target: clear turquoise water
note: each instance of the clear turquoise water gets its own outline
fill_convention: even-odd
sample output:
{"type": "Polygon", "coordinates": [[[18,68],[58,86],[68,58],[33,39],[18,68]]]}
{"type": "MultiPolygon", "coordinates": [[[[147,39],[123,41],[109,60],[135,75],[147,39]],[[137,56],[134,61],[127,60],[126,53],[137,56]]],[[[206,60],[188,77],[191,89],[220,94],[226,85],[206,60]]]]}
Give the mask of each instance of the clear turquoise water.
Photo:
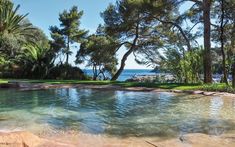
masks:
{"type": "Polygon", "coordinates": [[[24,130],[31,131],[35,133],[47,132],[66,131],[70,130],[94,134],[101,134],[124,137],[129,136],[152,137],[173,137],[188,133],[203,133],[217,135],[224,133],[228,133],[235,130],[235,99],[231,98],[224,98],[216,96],[212,97],[205,97],[200,95],[192,96],[182,94],[178,95],[170,93],[138,92],[112,91],[102,91],[86,89],[51,89],[49,90],[29,91],[7,90],[0,90],[0,131],[9,130],[24,130]]]}

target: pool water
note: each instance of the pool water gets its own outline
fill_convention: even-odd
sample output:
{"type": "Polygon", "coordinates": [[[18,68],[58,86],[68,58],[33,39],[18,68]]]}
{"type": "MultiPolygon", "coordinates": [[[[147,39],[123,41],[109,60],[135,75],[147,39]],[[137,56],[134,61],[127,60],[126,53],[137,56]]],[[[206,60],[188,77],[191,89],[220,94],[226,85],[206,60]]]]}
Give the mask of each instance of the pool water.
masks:
{"type": "Polygon", "coordinates": [[[0,90],[0,131],[8,130],[12,131],[21,130],[26,130],[35,133],[55,133],[58,131],[74,131],[92,134],[98,134],[123,137],[160,137],[167,138],[189,133],[203,133],[213,135],[220,135],[224,133],[229,133],[235,130],[235,99],[226,97],[214,96],[208,97],[199,95],[176,94],[164,92],[157,93],[155,92],[140,92],[101,90],[81,89],[50,89],[48,90],[29,91],[11,90],[0,90]]]}

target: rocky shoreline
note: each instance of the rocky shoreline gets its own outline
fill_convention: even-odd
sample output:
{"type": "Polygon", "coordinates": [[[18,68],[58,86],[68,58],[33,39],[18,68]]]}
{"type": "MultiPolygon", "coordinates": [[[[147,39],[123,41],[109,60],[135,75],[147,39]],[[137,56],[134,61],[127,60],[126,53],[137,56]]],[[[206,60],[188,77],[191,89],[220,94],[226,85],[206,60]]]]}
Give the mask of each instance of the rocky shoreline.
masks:
{"type": "Polygon", "coordinates": [[[18,89],[23,91],[32,90],[54,89],[59,88],[74,88],[87,89],[106,90],[113,90],[128,91],[132,91],[151,92],[170,92],[177,93],[196,94],[200,94],[206,96],[222,96],[231,97],[235,98],[235,94],[231,93],[223,92],[213,92],[197,90],[181,90],[163,89],[157,88],[137,87],[126,87],[115,85],[110,84],[108,85],[102,85],[82,84],[56,84],[38,83],[34,83],[20,82],[17,82],[13,83],[8,83],[0,84],[0,88],[11,88],[18,89]]]}
{"type": "MultiPolygon", "coordinates": [[[[145,75],[136,75],[126,80],[126,81],[131,82],[156,82],[154,81],[158,82],[167,83],[177,82],[176,78],[172,74],[168,73],[155,73],[157,74],[145,75]]],[[[220,83],[223,76],[222,74],[213,74],[212,77],[213,82],[216,83],[220,83]]],[[[232,75],[229,75],[228,77],[228,81],[231,82],[232,80],[232,75]]],[[[200,75],[200,78],[202,82],[203,80],[203,75],[200,75]]]]}

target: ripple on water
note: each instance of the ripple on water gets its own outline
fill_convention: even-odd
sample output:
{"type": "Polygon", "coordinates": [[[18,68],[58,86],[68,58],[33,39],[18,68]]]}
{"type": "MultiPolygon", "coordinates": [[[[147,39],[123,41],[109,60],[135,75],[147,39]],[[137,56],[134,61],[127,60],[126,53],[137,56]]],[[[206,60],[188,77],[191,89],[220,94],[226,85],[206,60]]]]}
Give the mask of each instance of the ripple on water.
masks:
{"type": "Polygon", "coordinates": [[[141,92],[119,91],[103,91],[87,89],[51,89],[47,90],[29,91],[5,90],[0,90],[0,129],[5,130],[26,130],[41,134],[72,130],[75,131],[94,134],[103,134],[113,136],[125,136],[150,137],[154,136],[161,137],[172,137],[190,133],[203,133],[215,135],[219,135],[225,133],[235,130],[235,100],[232,98],[228,98],[217,96],[206,97],[201,95],[176,94],[164,92],[154,93],[156,92],[141,92]]]}

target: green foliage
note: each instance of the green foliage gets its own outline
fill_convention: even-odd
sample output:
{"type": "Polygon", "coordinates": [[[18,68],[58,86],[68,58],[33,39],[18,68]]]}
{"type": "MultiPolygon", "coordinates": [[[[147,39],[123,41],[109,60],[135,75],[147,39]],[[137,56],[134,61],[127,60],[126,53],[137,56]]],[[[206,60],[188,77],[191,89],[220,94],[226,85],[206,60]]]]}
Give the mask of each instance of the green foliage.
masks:
{"type": "Polygon", "coordinates": [[[173,74],[176,78],[177,82],[183,83],[181,82],[190,83],[196,83],[200,82],[199,74],[202,72],[202,50],[198,49],[195,49],[184,54],[181,54],[181,53],[174,49],[167,49],[165,53],[166,56],[160,61],[160,70],[164,70],[169,72],[173,74]]]}
{"type": "Polygon", "coordinates": [[[80,20],[83,14],[83,11],[78,11],[78,8],[75,6],[73,6],[69,11],[65,10],[64,9],[63,13],[59,14],[59,19],[61,28],[59,28],[56,26],[50,26],[51,36],[53,40],[51,43],[52,47],[55,51],[60,51],[61,53],[66,55],[66,62],[64,62],[68,65],[69,57],[72,53],[71,51],[71,47],[70,46],[75,43],[73,42],[78,42],[86,36],[87,32],[87,31],[80,29],[80,20]]]}
{"type": "Polygon", "coordinates": [[[6,61],[4,56],[0,56],[0,66],[5,65],[7,61],[6,61]]]}
{"type": "Polygon", "coordinates": [[[27,15],[22,15],[18,14],[19,6],[19,5],[14,8],[14,6],[12,2],[8,0],[0,0],[0,50],[1,54],[5,54],[2,56],[5,56],[6,60],[10,60],[15,57],[17,52],[19,52],[20,48],[21,48],[22,42],[24,42],[26,37],[31,38],[32,38],[32,32],[34,29],[31,24],[32,23],[25,22],[25,19],[27,15]]]}
{"type": "MultiPolygon", "coordinates": [[[[56,79],[50,80],[51,79],[43,80],[36,80],[20,79],[18,80],[14,79],[13,81],[33,83],[38,83],[57,84],[81,84],[100,85],[114,85],[124,87],[141,87],[162,89],[169,90],[180,90],[188,92],[189,91],[193,91],[198,90],[214,92],[226,92],[235,93],[235,90],[229,85],[219,83],[213,84],[202,84],[196,83],[192,84],[178,83],[158,83],[138,82],[129,82],[109,81],[93,81],[85,79],[86,80],[74,80],[76,79],[70,80],[54,80],[56,79]]],[[[0,79],[0,83],[7,83],[12,81],[12,79],[0,79]]]]}
{"type": "Polygon", "coordinates": [[[202,50],[199,50],[195,49],[194,51],[190,51],[186,53],[182,59],[180,60],[179,65],[180,70],[181,74],[180,77],[177,78],[180,79],[186,83],[196,83],[200,82],[200,79],[199,74],[201,73],[202,69],[202,65],[203,61],[202,56],[202,50]]]}
{"type": "MultiPolygon", "coordinates": [[[[233,60],[235,49],[235,21],[234,0],[215,0],[211,1],[205,0],[189,0],[192,2],[189,8],[181,12],[181,5],[187,3],[185,0],[117,0],[115,4],[110,4],[105,11],[100,14],[105,23],[99,26],[96,34],[87,36],[87,31],[80,29],[80,20],[84,11],[79,11],[77,7],[73,6],[70,10],[64,10],[59,16],[60,26],[54,26],[50,27],[52,41],[50,41],[41,30],[35,27],[26,19],[27,15],[18,14],[19,6],[15,6],[10,0],[0,0],[0,66],[1,74],[7,73],[11,77],[19,73],[17,77],[38,78],[47,78],[70,79],[74,77],[85,79],[81,69],[68,65],[69,57],[72,53],[71,49],[79,44],[81,49],[77,52],[77,56],[76,64],[85,63],[94,70],[94,80],[101,75],[106,79],[105,72],[113,75],[112,80],[116,80],[125,67],[126,61],[131,54],[133,54],[137,63],[152,66],[157,66],[161,71],[170,72],[175,76],[176,82],[183,83],[196,83],[201,82],[199,76],[203,74],[203,61],[206,82],[210,82],[210,63],[211,56],[213,60],[212,64],[214,72],[229,71],[233,70],[234,84],[235,82],[235,63],[233,60]],[[205,31],[208,29],[209,33],[204,33],[204,55],[197,42],[197,38],[203,36],[202,28],[196,24],[203,24],[205,31]],[[123,46],[126,50],[120,62],[120,67],[116,70],[117,62],[117,53],[123,46]],[[55,66],[54,61],[61,55],[66,55],[66,60],[55,66]],[[210,39],[215,43],[215,48],[210,48],[210,39]],[[212,37],[206,35],[210,33],[210,27],[212,27],[212,37]],[[210,12],[211,16],[202,17],[210,12]],[[224,9],[220,6],[224,1],[224,9]],[[209,5],[212,5],[211,12],[209,5]],[[207,3],[207,7],[202,6],[207,3]],[[224,49],[225,53],[221,53],[224,49]]],[[[201,89],[225,89],[229,91],[229,87],[217,87],[209,84],[201,89]]],[[[157,81],[163,81],[160,77],[157,81]]]]}
{"type": "MultiPolygon", "coordinates": [[[[26,18],[27,14],[23,15],[18,14],[19,6],[14,7],[13,2],[6,0],[0,0],[0,51],[1,55],[0,60],[0,71],[2,77],[8,77],[17,78],[21,77],[34,78],[42,78],[51,77],[50,72],[55,71],[57,67],[54,67],[54,62],[57,56],[57,53],[63,49],[63,52],[69,50],[69,44],[79,41],[81,37],[85,36],[86,32],[78,29],[80,24],[79,20],[83,12],[78,12],[77,8],[73,7],[69,12],[65,11],[60,15],[60,19],[62,28],[60,29],[53,29],[52,36],[57,41],[52,41],[50,42],[43,32],[39,29],[33,26],[26,18]],[[70,38],[66,40],[66,34],[70,38]],[[65,47],[68,45],[68,48],[65,47]]],[[[68,70],[71,69],[74,71],[78,71],[79,70],[68,67],[68,70]]],[[[73,72],[73,77],[79,77],[74,74],[78,72],[73,72]]],[[[56,70],[58,74],[63,73],[59,70],[56,70]]],[[[81,73],[80,69],[79,73],[81,73]]]]}
{"type": "Polygon", "coordinates": [[[81,69],[77,67],[73,67],[70,65],[65,65],[61,64],[59,65],[58,65],[52,68],[46,78],[49,79],[66,80],[73,79],[84,80],[88,80],[89,78],[84,75],[84,73],[81,69]]]}
{"type": "Polygon", "coordinates": [[[23,20],[24,20],[27,15],[19,15],[17,12],[20,6],[18,5],[15,9],[13,3],[8,0],[0,0],[0,35],[6,34],[21,35],[27,35],[31,34],[29,32],[32,28],[31,24],[21,24],[23,20]]]}
{"type": "Polygon", "coordinates": [[[24,72],[24,73],[27,77],[38,78],[43,78],[46,76],[47,76],[49,68],[51,67],[53,63],[52,62],[53,56],[51,56],[51,51],[49,48],[45,48],[39,44],[25,44],[22,48],[22,52],[19,56],[20,61],[23,62],[23,68],[29,72],[24,72]]]}
{"type": "Polygon", "coordinates": [[[40,47],[39,45],[35,44],[25,44],[22,49],[22,55],[25,60],[29,60],[27,61],[30,62],[34,64],[36,64],[44,59],[47,55],[49,51],[49,49],[40,47]]]}
{"type": "Polygon", "coordinates": [[[2,34],[4,35],[0,36],[0,50],[1,54],[5,56],[6,57],[10,60],[10,59],[15,58],[16,53],[19,52],[20,49],[22,44],[21,45],[21,40],[24,38],[20,37],[15,37],[14,35],[8,34],[2,34]]]}
{"type": "Polygon", "coordinates": [[[222,84],[205,84],[201,86],[200,89],[206,91],[210,91],[225,92],[229,92],[234,93],[235,91],[230,85],[222,84]]]}
{"type": "Polygon", "coordinates": [[[96,80],[101,74],[103,77],[103,79],[106,79],[106,72],[107,72],[112,75],[113,75],[116,70],[117,61],[116,54],[116,49],[119,43],[115,41],[115,40],[108,36],[91,35],[86,40],[81,43],[80,48],[76,56],[76,63],[83,63],[87,60],[87,65],[88,67],[92,67],[93,71],[93,79],[96,80]]]}
{"type": "Polygon", "coordinates": [[[116,5],[111,4],[101,15],[105,22],[104,27],[105,32],[110,36],[116,39],[120,42],[120,47],[123,46],[127,49],[126,53],[122,57],[120,66],[116,73],[112,78],[112,80],[116,80],[119,77],[125,66],[125,62],[129,56],[133,53],[138,53],[137,54],[143,50],[145,50],[146,46],[150,47],[152,45],[157,41],[157,37],[154,37],[158,35],[154,25],[156,24],[152,16],[147,10],[149,9],[153,10],[157,10],[156,16],[157,15],[163,16],[167,10],[171,11],[171,8],[167,6],[169,6],[171,1],[164,1],[158,0],[160,1],[132,0],[121,0],[116,2],[116,5]]]}

